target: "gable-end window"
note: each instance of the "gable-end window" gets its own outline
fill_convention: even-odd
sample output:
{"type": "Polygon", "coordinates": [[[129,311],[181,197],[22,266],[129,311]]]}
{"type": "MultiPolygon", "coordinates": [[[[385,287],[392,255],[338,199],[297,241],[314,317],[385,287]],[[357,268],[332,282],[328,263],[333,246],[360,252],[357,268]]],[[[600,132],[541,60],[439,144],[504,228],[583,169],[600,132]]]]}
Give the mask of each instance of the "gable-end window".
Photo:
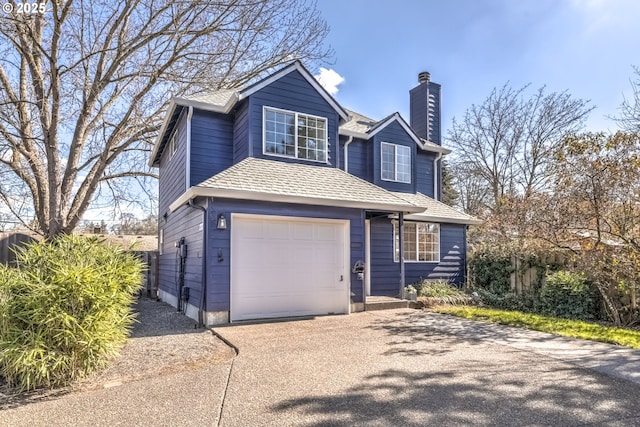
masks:
{"type": "Polygon", "coordinates": [[[381,179],[388,181],[393,181],[405,183],[411,183],[411,149],[405,146],[383,142],[381,145],[381,179]]]}
{"type": "Polygon", "coordinates": [[[327,119],[295,112],[274,109],[265,107],[264,112],[264,153],[267,154],[323,162],[327,162],[327,119]]]}
{"type": "MultiPolygon", "coordinates": [[[[420,222],[404,222],[404,247],[403,252],[405,261],[422,262],[440,262],[440,229],[439,224],[420,222]]],[[[399,225],[397,221],[394,221],[394,258],[397,263],[399,260],[399,235],[398,231],[399,225]]]]}

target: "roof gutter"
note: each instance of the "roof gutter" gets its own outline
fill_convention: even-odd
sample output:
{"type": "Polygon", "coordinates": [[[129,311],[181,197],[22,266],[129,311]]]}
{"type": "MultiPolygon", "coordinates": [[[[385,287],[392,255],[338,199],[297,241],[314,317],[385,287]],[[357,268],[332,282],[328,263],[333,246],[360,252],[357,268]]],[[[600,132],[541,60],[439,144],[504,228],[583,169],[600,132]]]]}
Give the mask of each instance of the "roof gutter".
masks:
{"type": "Polygon", "coordinates": [[[196,186],[190,188],[177,199],[168,207],[171,213],[187,203],[195,197],[213,197],[249,200],[299,204],[321,206],[328,206],[350,208],[376,210],[387,212],[419,213],[424,211],[424,208],[404,201],[398,197],[398,203],[371,202],[352,200],[343,200],[291,195],[260,192],[241,190],[233,190],[220,188],[200,187],[196,186]]]}

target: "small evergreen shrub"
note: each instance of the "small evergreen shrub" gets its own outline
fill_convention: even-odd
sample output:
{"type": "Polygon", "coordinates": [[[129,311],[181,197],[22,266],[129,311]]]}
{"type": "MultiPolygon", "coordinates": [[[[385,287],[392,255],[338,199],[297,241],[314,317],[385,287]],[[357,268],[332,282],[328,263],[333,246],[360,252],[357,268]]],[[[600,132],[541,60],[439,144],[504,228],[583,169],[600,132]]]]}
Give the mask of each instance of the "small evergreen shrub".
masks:
{"type": "Polygon", "coordinates": [[[584,274],[561,270],[548,276],[540,294],[540,313],[548,316],[587,320],[596,318],[597,312],[597,296],[592,286],[588,283],[584,274]]]}
{"type": "Polygon", "coordinates": [[[479,290],[478,293],[483,304],[493,308],[502,310],[528,312],[531,313],[536,312],[537,305],[537,301],[534,295],[530,293],[526,293],[519,295],[513,292],[504,293],[503,295],[497,295],[487,291],[479,290]]]}
{"type": "Polygon", "coordinates": [[[513,271],[510,254],[505,249],[486,245],[480,247],[473,251],[469,259],[468,266],[471,285],[474,289],[483,290],[499,297],[511,291],[511,274],[513,271]]]}
{"type": "Polygon", "coordinates": [[[134,318],[130,308],[141,285],[142,264],[132,255],[117,247],[105,245],[97,239],[74,236],[62,236],[50,242],[35,242],[17,251],[17,268],[0,266],[0,374],[12,385],[24,390],[45,386],[65,385],[105,364],[109,357],[116,354],[127,337],[134,318]]]}

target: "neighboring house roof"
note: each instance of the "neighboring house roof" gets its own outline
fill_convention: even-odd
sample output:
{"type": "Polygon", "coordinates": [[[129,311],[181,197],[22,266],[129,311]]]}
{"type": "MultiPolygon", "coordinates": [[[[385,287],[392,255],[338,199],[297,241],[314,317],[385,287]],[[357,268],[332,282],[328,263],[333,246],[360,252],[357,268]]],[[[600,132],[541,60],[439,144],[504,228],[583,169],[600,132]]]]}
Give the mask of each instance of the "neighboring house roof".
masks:
{"type": "Polygon", "coordinates": [[[425,209],[393,193],[336,168],[291,163],[253,158],[247,158],[196,186],[190,188],[169,207],[172,212],[195,197],[214,197],[327,206],[335,206],[385,211],[418,213],[425,209]]]}
{"type": "Polygon", "coordinates": [[[298,60],[275,72],[269,76],[249,86],[243,88],[222,90],[210,93],[196,95],[188,97],[175,97],[171,99],[169,109],[153,148],[149,163],[150,167],[156,165],[166,143],[165,133],[171,121],[175,120],[174,115],[178,106],[198,108],[204,110],[228,114],[238,102],[294,71],[298,71],[305,79],[334,109],[343,120],[348,120],[348,114],[327,91],[298,60]]]}
{"type": "Polygon", "coordinates": [[[378,121],[371,119],[363,115],[353,111],[347,110],[350,116],[348,121],[340,125],[339,132],[342,135],[354,137],[367,140],[382,130],[391,123],[396,122],[400,125],[422,150],[447,154],[451,153],[451,150],[419,137],[406,122],[398,112],[394,113],[378,121]]]}
{"type": "Polygon", "coordinates": [[[432,221],[450,223],[456,223],[473,225],[482,223],[482,221],[474,217],[458,211],[451,207],[441,202],[427,196],[421,193],[415,193],[417,194],[393,192],[393,194],[415,205],[421,206],[425,209],[423,212],[415,214],[405,215],[404,219],[411,219],[423,221],[432,221]]]}

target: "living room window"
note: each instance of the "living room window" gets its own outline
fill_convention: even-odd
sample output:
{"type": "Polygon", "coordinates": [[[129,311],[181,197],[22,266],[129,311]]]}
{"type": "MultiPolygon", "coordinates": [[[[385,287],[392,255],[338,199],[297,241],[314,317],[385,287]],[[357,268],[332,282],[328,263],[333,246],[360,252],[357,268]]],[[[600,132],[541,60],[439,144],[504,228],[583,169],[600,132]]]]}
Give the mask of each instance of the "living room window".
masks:
{"type": "Polygon", "coordinates": [[[404,183],[411,183],[411,151],[410,147],[383,142],[381,144],[381,176],[382,180],[399,182],[404,183]]]}
{"type": "MultiPolygon", "coordinates": [[[[410,262],[440,262],[440,229],[439,224],[420,222],[404,222],[404,260],[410,262]]],[[[399,225],[397,221],[394,221],[394,258],[397,263],[399,260],[399,225]]]]}
{"type": "Polygon", "coordinates": [[[264,107],[264,153],[270,155],[281,156],[321,162],[327,162],[327,119],[320,117],[278,109],[264,107]]]}

